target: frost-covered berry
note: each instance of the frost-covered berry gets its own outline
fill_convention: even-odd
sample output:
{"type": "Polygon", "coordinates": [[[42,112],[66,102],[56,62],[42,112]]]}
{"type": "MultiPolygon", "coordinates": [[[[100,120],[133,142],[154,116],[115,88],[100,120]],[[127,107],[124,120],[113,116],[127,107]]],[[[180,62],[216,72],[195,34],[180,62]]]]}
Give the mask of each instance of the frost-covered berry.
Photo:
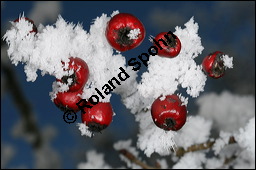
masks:
{"type": "Polygon", "coordinates": [[[127,13],[119,13],[112,17],[108,23],[107,24],[105,35],[110,45],[115,49],[119,51],[126,51],[135,48],[141,44],[145,37],[145,30],[144,26],[140,20],[136,17],[131,14],[127,13]]]}
{"type": "Polygon", "coordinates": [[[64,76],[60,79],[58,79],[56,80],[66,84],[69,84],[69,92],[74,92],[82,89],[85,85],[89,77],[89,69],[87,63],[83,60],[79,58],[77,58],[71,57],[69,62],[68,69],[64,69],[67,70],[72,70],[75,72],[69,76],[64,76]]]}
{"type": "Polygon", "coordinates": [[[72,92],[59,92],[58,91],[57,96],[53,101],[57,107],[61,109],[63,111],[71,110],[75,112],[78,112],[80,110],[76,104],[77,103],[81,100],[80,94],[81,95],[83,91],[81,90],[78,91],[72,92]]]}
{"type": "Polygon", "coordinates": [[[162,96],[158,97],[153,103],[151,107],[151,115],[154,122],[158,127],[168,131],[171,130],[176,131],[182,128],[186,121],[187,114],[187,110],[185,105],[182,105],[182,103],[178,96],[174,94],[172,95],[167,95],[164,100],[161,100],[162,96]]]}
{"type": "Polygon", "coordinates": [[[226,68],[224,64],[224,62],[222,56],[224,55],[223,53],[219,51],[214,51],[216,52],[211,53],[204,58],[202,63],[202,67],[205,73],[209,76],[216,79],[222,77],[224,75],[226,68]]]}
{"type": "MultiPolygon", "coordinates": [[[[38,32],[37,29],[36,24],[35,26],[34,21],[26,17],[24,17],[25,20],[31,23],[32,25],[33,23],[33,27],[31,31],[30,32],[30,33],[34,32],[37,33],[38,32]]],[[[14,22],[18,22],[22,19],[24,19],[22,18],[16,18],[18,19],[14,20],[14,22]]]]}
{"type": "Polygon", "coordinates": [[[113,116],[113,112],[112,107],[110,102],[102,103],[104,102],[100,102],[95,105],[88,103],[86,104],[92,106],[92,108],[89,108],[85,107],[82,112],[81,119],[82,117],[82,122],[86,124],[86,126],[88,126],[90,131],[95,132],[100,132],[104,129],[108,127],[112,121],[113,116]]]}
{"type": "Polygon", "coordinates": [[[181,48],[181,43],[178,37],[171,32],[170,31],[168,32],[162,32],[157,35],[153,41],[154,41],[154,45],[158,48],[158,55],[164,57],[172,58],[177,56],[180,52],[181,48]]]}

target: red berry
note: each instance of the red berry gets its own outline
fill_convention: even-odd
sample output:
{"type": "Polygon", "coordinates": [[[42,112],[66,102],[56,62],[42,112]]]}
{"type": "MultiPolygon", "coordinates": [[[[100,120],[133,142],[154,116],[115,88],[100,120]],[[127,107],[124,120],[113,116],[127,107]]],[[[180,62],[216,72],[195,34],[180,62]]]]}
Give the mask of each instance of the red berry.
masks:
{"type": "Polygon", "coordinates": [[[63,111],[73,110],[74,112],[78,112],[80,110],[76,104],[77,103],[81,100],[81,97],[77,95],[81,95],[82,94],[82,90],[79,91],[73,92],[61,92],[57,93],[57,96],[54,100],[55,105],[63,111]]]}
{"type": "Polygon", "coordinates": [[[72,81],[72,82],[69,86],[69,90],[67,91],[72,92],[77,91],[82,89],[85,85],[88,79],[89,75],[89,69],[87,63],[83,60],[79,58],[75,58],[71,57],[69,62],[68,69],[69,70],[74,70],[74,72],[72,75],[68,76],[64,76],[60,79],[57,79],[57,81],[59,81],[63,83],[68,84],[68,79],[71,79],[72,81]]]}
{"type": "Polygon", "coordinates": [[[171,32],[170,31],[168,32],[162,32],[157,35],[154,40],[154,44],[158,49],[158,55],[164,57],[172,58],[177,56],[180,52],[181,48],[181,43],[178,37],[171,32]]]}
{"type": "Polygon", "coordinates": [[[115,49],[119,51],[126,51],[135,48],[141,44],[145,37],[145,30],[144,26],[139,19],[131,14],[127,13],[119,13],[111,18],[107,25],[105,34],[108,41],[111,46],[115,49]],[[129,35],[130,31],[135,29],[139,29],[140,33],[134,38],[130,38],[129,35]]]}
{"type": "Polygon", "coordinates": [[[89,108],[85,107],[82,112],[82,122],[86,124],[86,126],[88,126],[91,131],[95,132],[99,132],[109,126],[112,121],[113,116],[113,112],[112,108],[111,103],[107,102],[107,103],[100,102],[95,105],[92,104],[88,102],[92,107],[93,108],[89,108]]]}
{"type": "MultiPolygon", "coordinates": [[[[31,23],[32,25],[33,23],[33,28],[30,32],[30,33],[34,32],[37,33],[38,32],[37,29],[36,24],[35,26],[34,21],[26,17],[25,16],[25,20],[31,23]]],[[[23,18],[17,18],[18,19],[14,20],[14,22],[18,22],[21,21],[19,20],[23,18]]]]}
{"type": "Polygon", "coordinates": [[[224,62],[222,58],[223,53],[219,51],[215,51],[215,52],[210,54],[204,58],[202,63],[202,67],[205,73],[209,76],[216,79],[222,77],[224,75],[226,67],[224,66],[224,62]]]}
{"type": "Polygon", "coordinates": [[[165,99],[161,101],[161,99],[160,101],[161,96],[156,99],[153,103],[151,107],[151,115],[154,122],[158,127],[168,131],[171,130],[176,131],[182,128],[186,121],[187,110],[185,105],[181,105],[182,103],[178,96],[174,94],[172,95],[167,95],[165,99]]]}

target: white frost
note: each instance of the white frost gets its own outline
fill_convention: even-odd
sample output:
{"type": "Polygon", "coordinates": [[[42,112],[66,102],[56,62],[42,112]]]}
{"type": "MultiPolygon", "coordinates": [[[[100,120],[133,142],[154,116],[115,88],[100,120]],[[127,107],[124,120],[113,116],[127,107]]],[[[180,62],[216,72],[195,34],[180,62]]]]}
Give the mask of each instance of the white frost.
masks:
{"type": "Polygon", "coordinates": [[[235,138],[241,147],[245,148],[250,154],[251,158],[255,161],[255,117],[252,117],[244,128],[240,128],[239,131],[240,132],[235,135],[235,138]]]}
{"type": "Polygon", "coordinates": [[[220,131],[219,137],[215,142],[212,148],[213,148],[213,150],[216,156],[217,155],[221,152],[220,151],[224,148],[224,146],[228,145],[231,134],[231,133],[226,132],[222,131],[220,131]]]}
{"type": "MultiPolygon", "coordinates": [[[[126,140],[121,140],[115,143],[114,144],[113,146],[116,151],[119,152],[119,150],[125,149],[125,150],[129,152],[138,159],[140,160],[138,151],[137,152],[136,148],[131,146],[132,142],[132,140],[130,139],[126,140]]],[[[123,155],[121,154],[119,154],[121,160],[122,160],[126,163],[127,167],[134,169],[137,169],[141,167],[136,164],[132,162],[123,155]]]]}
{"type": "Polygon", "coordinates": [[[224,62],[224,66],[226,66],[228,68],[233,68],[233,57],[229,57],[228,55],[223,55],[222,58],[224,62]]]}
{"type": "MultiPolygon", "coordinates": [[[[181,132],[165,131],[157,127],[153,122],[150,112],[151,106],[154,100],[160,96],[163,95],[163,96],[173,94],[177,91],[179,85],[183,88],[187,88],[187,94],[193,97],[197,97],[204,89],[206,77],[202,70],[201,65],[197,65],[193,58],[197,57],[202,52],[203,48],[201,44],[201,39],[198,35],[198,24],[194,22],[193,16],[185,25],[184,30],[180,27],[176,27],[174,34],[178,36],[182,44],[182,48],[180,54],[174,58],[168,58],[156,56],[150,56],[148,64],[148,71],[143,73],[141,82],[137,86],[138,91],[137,91],[129,98],[124,102],[131,110],[135,115],[136,119],[139,123],[140,130],[139,132],[137,146],[148,156],[155,152],[161,155],[167,155],[177,148],[174,140],[176,134],[181,132]],[[131,104],[134,104],[134,101],[138,101],[139,105],[135,105],[135,107],[131,107],[131,104]]],[[[206,123],[204,132],[200,138],[192,140],[190,143],[198,142],[206,140],[212,123],[206,123]]],[[[183,105],[188,105],[188,99],[181,94],[177,94],[181,100],[183,105]]],[[[185,145],[181,141],[180,145],[185,145]]]]}
{"type": "MultiPolygon", "coordinates": [[[[100,102],[109,102],[110,100],[111,94],[106,95],[103,90],[103,86],[108,83],[108,81],[115,77],[122,83],[119,79],[118,75],[121,71],[121,66],[126,72],[127,69],[125,61],[125,57],[120,54],[114,54],[114,51],[105,38],[105,32],[106,24],[111,18],[102,13],[102,16],[96,18],[90,28],[89,32],[85,31],[79,23],[77,25],[65,21],[60,15],[54,25],[43,26],[41,23],[39,31],[36,35],[28,33],[32,28],[33,25],[24,20],[17,23],[12,23],[13,25],[11,29],[7,31],[3,38],[5,39],[9,46],[8,51],[8,55],[13,64],[17,65],[19,62],[24,63],[24,70],[27,77],[27,81],[35,81],[37,77],[37,71],[40,70],[42,75],[49,74],[59,79],[66,75],[71,75],[73,71],[64,71],[68,64],[70,57],[77,57],[83,59],[87,64],[89,68],[89,78],[83,90],[82,98],[88,100],[93,95],[98,95],[96,88],[104,95],[104,98],[99,97],[100,102]]],[[[65,84],[53,84],[53,91],[50,93],[51,99],[55,98],[58,91],[66,91],[67,85],[65,84]]],[[[118,13],[118,11],[114,11],[112,15],[118,13]]],[[[118,84],[114,84],[117,89],[118,84]]],[[[116,91],[114,88],[110,90],[116,91]]]]}
{"type": "Polygon", "coordinates": [[[86,152],[86,162],[82,162],[78,164],[77,168],[80,169],[112,169],[112,167],[106,163],[104,159],[104,155],[102,153],[98,153],[94,150],[89,150],[91,151],[86,152]]]}
{"type": "Polygon", "coordinates": [[[112,17],[118,14],[119,14],[119,10],[116,10],[115,12],[114,10],[110,16],[112,17]]]}
{"type": "Polygon", "coordinates": [[[88,126],[87,126],[83,123],[77,123],[77,127],[78,126],[82,136],[85,135],[85,136],[92,137],[94,134],[90,131],[88,126]]]}
{"type": "Polygon", "coordinates": [[[205,120],[203,117],[199,116],[191,116],[187,118],[187,121],[183,127],[182,127],[174,138],[177,145],[177,146],[182,147],[185,149],[190,146],[197,144],[200,144],[205,142],[208,141],[210,135],[210,131],[212,126],[212,122],[208,120],[205,120]]]}
{"type": "Polygon", "coordinates": [[[205,167],[207,168],[205,169],[216,169],[222,167],[223,163],[223,161],[219,159],[215,158],[208,158],[206,161],[205,167]]]}
{"type": "Polygon", "coordinates": [[[206,160],[205,154],[200,152],[191,152],[187,153],[181,158],[180,159],[173,167],[173,169],[203,169],[203,166],[202,165],[206,160]]]}
{"type": "Polygon", "coordinates": [[[129,34],[127,36],[131,39],[138,39],[139,34],[141,33],[139,27],[138,29],[134,29],[130,30],[129,34]]]}
{"type": "Polygon", "coordinates": [[[140,149],[144,151],[144,152],[148,157],[153,153],[155,152],[163,156],[168,155],[172,152],[172,148],[174,150],[177,148],[173,139],[176,132],[170,131],[164,131],[164,130],[157,127],[153,122],[150,112],[140,112],[142,113],[136,115],[136,121],[139,121],[140,132],[139,132],[137,145],[140,149]]]}
{"type": "Polygon", "coordinates": [[[186,28],[176,27],[174,34],[178,36],[181,42],[182,46],[181,50],[179,55],[174,58],[170,58],[155,56],[150,56],[148,64],[148,72],[144,72],[142,75],[142,81],[138,86],[138,90],[141,95],[146,98],[153,98],[155,99],[161,95],[167,95],[174,94],[180,84],[183,88],[187,88],[187,93],[193,97],[197,97],[202,90],[203,92],[206,79],[206,76],[203,72],[200,65],[197,65],[193,58],[197,57],[202,51],[203,47],[201,44],[201,39],[198,35],[198,29],[199,27],[197,23],[194,23],[193,16],[185,25],[186,28]]]}

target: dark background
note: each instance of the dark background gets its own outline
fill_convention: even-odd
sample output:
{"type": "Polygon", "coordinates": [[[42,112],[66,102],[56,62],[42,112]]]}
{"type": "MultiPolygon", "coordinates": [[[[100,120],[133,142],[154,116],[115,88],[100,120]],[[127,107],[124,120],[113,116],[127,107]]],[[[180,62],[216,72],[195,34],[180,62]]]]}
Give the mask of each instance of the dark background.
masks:
{"type": "MultiPolygon", "coordinates": [[[[122,12],[131,13],[139,18],[143,23],[146,29],[146,37],[142,44],[138,48],[122,53],[128,59],[132,57],[137,56],[146,50],[151,45],[147,38],[151,35],[154,36],[163,31],[175,31],[175,26],[183,26],[193,15],[195,20],[199,25],[199,34],[204,48],[203,53],[195,59],[198,64],[200,64],[204,56],[214,51],[222,51],[233,57],[234,68],[226,70],[226,75],[222,78],[217,80],[208,78],[206,82],[205,92],[214,92],[219,93],[225,90],[241,95],[250,94],[255,96],[255,1],[225,1],[212,1],[208,2],[186,1],[177,2],[165,1],[87,1],[83,2],[69,1],[63,1],[55,2],[47,8],[42,8],[36,12],[36,9],[45,2],[27,1],[23,2],[19,1],[1,1],[1,37],[11,25],[8,21],[12,21],[24,12],[25,16],[31,16],[37,25],[42,22],[44,25],[56,23],[58,13],[67,21],[75,23],[82,23],[85,30],[89,30],[92,20],[104,13],[109,15],[115,10],[122,12]],[[49,17],[44,17],[44,13],[48,13],[49,17]],[[45,12],[46,9],[50,11],[45,12]]],[[[43,137],[43,141],[47,143],[46,147],[56,154],[56,165],[50,165],[50,167],[64,168],[77,168],[77,164],[85,160],[85,152],[91,149],[94,149],[99,152],[105,153],[105,158],[114,168],[122,165],[116,152],[113,148],[113,143],[122,140],[133,138],[135,145],[138,126],[133,115],[124,106],[120,101],[120,97],[115,95],[111,98],[111,102],[116,115],[111,125],[103,133],[91,138],[80,136],[80,132],[74,124],[68,124],[63,121],[62,116],[63,113],[50,101],[49,93],[52,89],[52,82],[56,79],[50,75],[41,76],[40,74],[35,82],[27,82],[24,70],[24,65],[20,64],[17,67],[8,63],[8,58],[6,58],[6,50],[2,42],[1,49],[1,66],[4,64],[14,71],[15,77],[17,84],[22,90],[24,97],[22,100],[28,101],[32,108],[32,111],[36,120],[36,125],[43,137]]],[[[20,132],[19,123],[22,119],[21,112],[15,103],[8,82],[8,77],[5,72],[1,68],[1,168],[42,168],[42,165],[35,163],[38,156],[30,143],[26,141],[27,137],[18,137],[20,132]]],[[[197,108],[194,103],[194,99],[190,99],[188,109],[191,114],[196,114],[197,108]]],[[[140,70],[141,74],[146,68],[140,70]]],[[[77,121],[80,122],[80,115],[77,121]]]]}

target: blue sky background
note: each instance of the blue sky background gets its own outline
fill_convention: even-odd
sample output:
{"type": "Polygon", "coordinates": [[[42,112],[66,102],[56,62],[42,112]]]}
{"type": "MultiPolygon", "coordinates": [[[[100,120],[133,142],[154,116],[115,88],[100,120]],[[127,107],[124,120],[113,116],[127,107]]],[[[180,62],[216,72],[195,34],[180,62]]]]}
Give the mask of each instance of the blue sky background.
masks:
{"type": "MultiPolygon", "coordinates": [[[[75,23],[82,23],[84,29],[89,30],[90,24],[95,18],[103,13],[110,15],[115,10],[122,12],[131,13],[139,18],[143,23],[146,29],[146,37],[142,44],[138,48],[122,53],[128,58],[137,56],[148,49],[151,45],[148,39],[149,35],[156,36],[159,32],[168,31],[174,31],[176,26],[183,26],[193,15],[195,20],[199,25],[199,35],[201,38],[204,49],[203,53],[195,60],[198,64],[202,62],[203,57],[211,52],[219,50],[224,52],[234,57],[234,68],[227,71],[225,76],[221,79],[207,79],[204,93],[211,92],[219,93],[224,90],[227,90],[237,94],[250,94],[255,95],[255,2],[238,1],[234,2],[210,1],[204,2],[198,1],[94,1],[86,1],[82,2],[72,1],[60,1],[59,11],[62,16],[65,20],[75,23]]],[[[27,82],[23,64],[17,66],[11,65],[15,71],[17,78],[26,98],[30,103],[35,114],[37,124],[42,132],[45,131],[45,127],[50,126],[51,131],[56,133],[50,141],[50,145],[58,153],[60,161],[60,168],[76,168],[77,163],[85,160],[85,152],[92,149],[112,155],[105,158],[113,165],[120,165],[118,154],[113,149],[112,144],[118,140],[133,138],[135,139],[138,128],[133,116],[124,106],[120,101],[120,96],[113,95],[111,101],[116,115],[111,125],[101,134],[92,139],[80,136],[80,133],[75,124],[68,124],[63,121],[62,117],[63,113],[52,103],[49,96],[49,92],[52,91],[52,84],[55,78],[48,75],[42,76],[40,74],[35,82],[27,82]]],[[[35,159],[32,146],[21,138],[15,138],[13,135],[13,128],[21,118],[19,111],[14,105],[12,97],[8,91],[5,91],[5,78],[1,70],[1,144],[13,146],[15,152],[11,160],[6,164],[5,168],[15,168],[20,167],[35,168],[35,159]]],[[[26,16],[30,14],[36,2],[34,1],[4,1],[1,5],[1,33],[4,33],[11,25],[7,22],[14,20],[24,11],[26,16]]],[[[188,107],[191,114],[196,114],[197,108],[193,102],[196,99],[190,99],[188,107]]],[[[44,25],[55,23],[56,18],[45,21],[44,25]]],[[[79,113],[77,122],[81,122],[79,113]]],[[[145,66],[141,71],[142,72],[146,70],[145,66]]]]}

